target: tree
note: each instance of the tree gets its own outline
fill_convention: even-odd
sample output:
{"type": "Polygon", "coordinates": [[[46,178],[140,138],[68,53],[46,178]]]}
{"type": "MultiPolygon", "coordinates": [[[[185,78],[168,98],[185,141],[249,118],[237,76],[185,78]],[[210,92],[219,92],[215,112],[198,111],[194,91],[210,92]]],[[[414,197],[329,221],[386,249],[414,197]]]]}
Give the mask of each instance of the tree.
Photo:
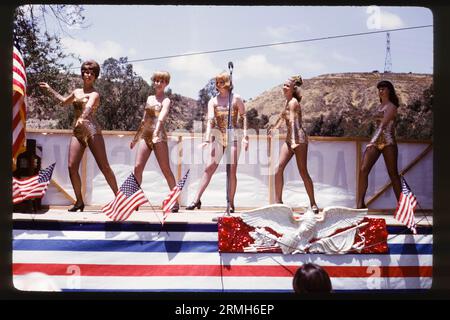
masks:
{"type": "Polygon", "coordinates": [[[76,23],[80,24],[84,21],[83,10],[81,6],[54,5],[49,6],[41,5],[24,5],[16,9],[14,15],[14,41],[15,45],[21,53],[24,59],[27,75],[27,94],[33,100],[32,107],[28,109],[28,118],[48,119],[54,116],[55,102],[52,96],[43,94],[38,85],[40,81],[48,82],[53,87],[57,88],[61,93],[68,92],[70,80],[68,76],[71,65],[62,64],[62,60],[73,55],[64,53],[61,47],[60,37],[56,34],[51,35],[46,31],[42,31],[40,26],[45,24],[46,19],[51,16],[56,19],[63,31],[64,26],[72,26],[76,23]]]}
{"type": "Polygon", "coordinates": [[[98,119],[104,129],[109,130],[136,130],[138,127],[142,118],[147,96],[154,93],[154,89],[147,84],[141,77],[137,76],[133,70],[133,66],[127,62],[127,57],[122,57],[117,60],[113,58],[106,59],[101,67],[102,71],[101,76],[96,85],[101,98],[101,106],[98,111],[98,119]]]}

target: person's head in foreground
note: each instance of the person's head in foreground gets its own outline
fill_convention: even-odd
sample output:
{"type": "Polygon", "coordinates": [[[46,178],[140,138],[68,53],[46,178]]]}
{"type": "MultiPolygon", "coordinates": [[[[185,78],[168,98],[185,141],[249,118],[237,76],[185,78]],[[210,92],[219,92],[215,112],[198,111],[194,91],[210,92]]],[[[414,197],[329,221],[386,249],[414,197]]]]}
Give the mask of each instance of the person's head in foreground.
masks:
{"type": "Polygon", "coordinates": [[[311,263],[307,263],[299,267],[296,272],[293,279],[293,288],[295,293],[328,293],[332,292],[332,287],[330,278],[326,271],[321,267],[315,264],[311,263]]]}

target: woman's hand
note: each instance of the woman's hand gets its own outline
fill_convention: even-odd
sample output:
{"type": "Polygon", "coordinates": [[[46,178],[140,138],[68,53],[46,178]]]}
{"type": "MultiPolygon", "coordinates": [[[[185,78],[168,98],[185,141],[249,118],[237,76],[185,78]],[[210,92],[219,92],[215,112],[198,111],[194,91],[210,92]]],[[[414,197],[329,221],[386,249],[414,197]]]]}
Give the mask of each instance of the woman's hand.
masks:
{"type": "Polygon", "coordinates": [[[133,149],[136,144],[136,141],[134,140],[130,142],[130,149],[133,149]]]}
{"type": "Polygon", "coordinates": [[[44,82],[39,82],[38,85],[41,86],[39,87],[47,90],[50,89],[50,85],[49,87],[48,83],[44,82]]]}
{"type": "Polygon", "coordinates": [[[199,146],[202,148],[204,148],[209,145],[209,142],[204,142],[199,146]]]}
{"type": "Polygon", "coordinates": [[[76,122],[75,127],[82,126],[84,125],[84,120],[86,119],[79,117],[81,118],[78,118],[76,122]]]}
{"type": "Polygon", "coordinates": [[[242,143],[245,151],[248,151],[249,141],[248,142],[248,137],[244,137],[242,140],[242,143]]]}

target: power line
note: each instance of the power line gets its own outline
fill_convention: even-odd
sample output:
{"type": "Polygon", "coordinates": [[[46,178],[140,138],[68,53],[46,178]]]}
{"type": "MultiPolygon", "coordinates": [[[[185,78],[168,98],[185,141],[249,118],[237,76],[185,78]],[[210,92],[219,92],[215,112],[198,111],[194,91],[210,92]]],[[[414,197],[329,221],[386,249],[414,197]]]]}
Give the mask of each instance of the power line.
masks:
{"type": "MultiPolygon", "coordinates": [[[[243,50],[281,45],[310,42],[326,40],[341,38],[350,37],[360,36],[373,34],[408,30],[426,28],[434,26],[432,25],[421,25],[423,26],[418,26],[384,30],[367,32],[346,34],[342,35],[338,35],[307,39],[298,40],[256,45],[214,50],[206,51],[202,51],[190,53],[171,55],[138,59],[132,60],[128,60],[127,63],[140,62],[173,58],[197,55],[216,53],[243,50]]],[[[69,69],[78,69],[74,67],[69,69]]]]}

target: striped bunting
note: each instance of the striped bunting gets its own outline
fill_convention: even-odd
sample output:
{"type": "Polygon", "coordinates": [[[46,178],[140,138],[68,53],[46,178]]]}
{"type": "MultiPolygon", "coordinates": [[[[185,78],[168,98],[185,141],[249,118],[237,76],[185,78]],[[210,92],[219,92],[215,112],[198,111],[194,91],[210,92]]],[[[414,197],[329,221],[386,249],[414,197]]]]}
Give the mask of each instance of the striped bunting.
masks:
{"type": "Polygon", "coordinates": [[[13,242],[13,274],[16,282],[30,272],[41,272],[47,274],[65,291],[113,291],[204,292],[292,292],[292,275],[298,266],[306,262],[312,262],[323,266],[330,275],[334,291],[353,291],[376,290],[394,292],[430,289],[432,282],[432,228],[417,227],[417,234],[413,235],[406,227],[388,227],[389,254],[355,254],[335,255],[313,254],[284,255],[276,253],[218,253],[217,224],[167,224],[162,232],[160,224],[126,223],[89,223],[14,221],[13,242]]]}

